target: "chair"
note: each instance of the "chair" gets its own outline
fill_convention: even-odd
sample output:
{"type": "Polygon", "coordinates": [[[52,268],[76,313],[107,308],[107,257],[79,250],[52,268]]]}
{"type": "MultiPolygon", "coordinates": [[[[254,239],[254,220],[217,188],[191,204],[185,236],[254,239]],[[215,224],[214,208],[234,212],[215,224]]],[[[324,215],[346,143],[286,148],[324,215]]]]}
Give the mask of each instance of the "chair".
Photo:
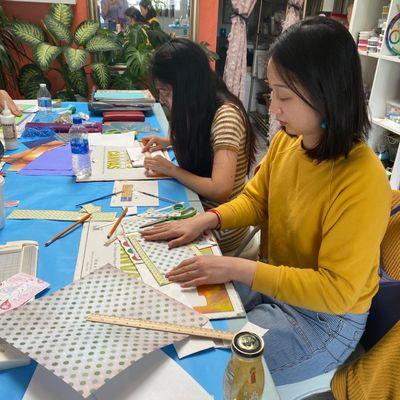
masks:
{"type": "MultiPolygon", "coordinates": [[[[363,352],[370,349],[400,320],[400,207],[400,191],[393,191],[391,216],[389,222],[388,227],[381,245],[381,278],[378,291],[372,301],[371,307],[366,326],[365,332],[360,342],[364,348],[363,352]]],[[[316,394],[330,391],[331,379],[337,372],[334,370],[307,380],[287,385],[278,386],[277,389],[282,400],[312,400],[316,394]]],[[[359,345],[354,353],[360,354],[360,350],[359,345]]],[[[354,359],[352,354],[349,359],[354,359]]],[[[343,371],[343,367],[339,370],[343,371]]]]}

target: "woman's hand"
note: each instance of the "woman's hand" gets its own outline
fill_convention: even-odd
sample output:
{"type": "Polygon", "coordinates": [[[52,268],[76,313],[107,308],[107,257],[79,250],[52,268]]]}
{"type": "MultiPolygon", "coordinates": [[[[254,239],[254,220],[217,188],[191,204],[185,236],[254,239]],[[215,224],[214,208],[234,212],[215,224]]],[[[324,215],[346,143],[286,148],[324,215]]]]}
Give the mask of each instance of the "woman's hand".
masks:
{"type": "Polygon", "coordinates": [[[142,236],[147,240],[152,241],[167,240],[169,248],[172,248],[187,244],[198,238],[203,232],[216,227],[218,223],[218,220],[215,214],[211,213],[203,213],[194,217],[183,220],[157,224],[150,228],[141,231],[142,236]]]}
{"type": "Polygon", "coordinates": [[[148,152],[153,152],[159,150],[166,149],[170,144],[170,142],[169,138],[163,137],[159,137],[154,135],[150,135],[141,139],[142,143],[144,146],[142,150],[143,153],[148,152]]]}
{"type": "Polygon", "coordinates": [[[176,267],[166,274],[167,279],[173,282],[178,283],[184,288],[198,286],[208,284],[215,284],[224,283],[233,280],[239,281],[251,286],[256,268],[256,262],[239,258],[210,255],[204,256],[197,256],[189,259],[182,262],[176,267]]]}
{"type": "Polygon", "coordinates": [[[4,107],[4,103],[6,102],[8,107],[13,114],[17,116],[23,115],[21,110],[14,102],[6,91],[2,90],[0,90],[0,109],[2,110],[4,107]]]}
{"type": "Polygon", "coordinates": [[[146,170],[145,172],[146,176],[156,176],[163,175],[171,177],[174,177],[174,172],[178,167],[170,161],[163,157],[159,155],[152,157],[144,157],[144,167],[146,170]]]}

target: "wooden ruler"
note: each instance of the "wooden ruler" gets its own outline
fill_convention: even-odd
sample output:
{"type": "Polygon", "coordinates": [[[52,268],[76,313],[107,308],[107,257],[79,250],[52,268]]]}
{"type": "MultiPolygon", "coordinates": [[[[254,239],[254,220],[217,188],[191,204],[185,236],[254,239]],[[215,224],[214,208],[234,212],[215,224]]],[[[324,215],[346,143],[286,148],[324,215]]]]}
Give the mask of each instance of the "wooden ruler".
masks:
{"type": "Polygon", "coordinates": [[[235,334],[234,332],[229,332],[218,330],[208,329],[199,327],[195,327],[163,322],[129,318],[105,315],[97,314],[91,314],[87,316],[87,321],[118,325],[153,330],[202,337],[232,341],[235,334]]]}

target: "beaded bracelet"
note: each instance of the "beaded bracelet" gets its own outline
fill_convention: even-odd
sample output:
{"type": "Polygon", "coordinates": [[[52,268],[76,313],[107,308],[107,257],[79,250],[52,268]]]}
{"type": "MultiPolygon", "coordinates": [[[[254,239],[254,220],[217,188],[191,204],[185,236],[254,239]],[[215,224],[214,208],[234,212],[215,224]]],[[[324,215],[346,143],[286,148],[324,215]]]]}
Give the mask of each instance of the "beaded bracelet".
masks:
{"type": "Polygon", "coordinates": [[[206,211],[207,212],[208,212],[212,213],[217,216],[217,225],[214,229],[220,230],[221,226],[222,223],[220,214],[215,209],[211,209],[206,211]]]}

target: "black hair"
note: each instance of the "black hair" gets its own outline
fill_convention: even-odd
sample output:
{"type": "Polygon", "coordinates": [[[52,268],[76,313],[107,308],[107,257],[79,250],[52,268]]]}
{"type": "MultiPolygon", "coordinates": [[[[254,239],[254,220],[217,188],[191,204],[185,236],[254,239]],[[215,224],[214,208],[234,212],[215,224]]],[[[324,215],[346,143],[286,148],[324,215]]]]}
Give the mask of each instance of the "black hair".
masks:
{"type": "Polygon", "coordinates": [[[307,156],[320,162],[335,159],[341,156],[347,156],[355,143],[367,140],[370,125],[362,78],[361,65],[356,44],[348,30],[340,23],[325,17],[316,17],[303,20],[293,25],[283,32],[270,49],[270,58],[274,64],[285,84],[305,102],[321,115],[321,120],[327,124],[323,136],[318,146],[311,150],[307,150],[307,156]],[[300,93],[299,86],[305,90],[308,98],[300,93]]]}
{"type": "Polygon", "coordinates": [[[153,18],[157,15],[155,10],[152,4],[151,0],[141,0],[139,4],[139,5],[147,10],[148,10],[145,19],[148,21],[153,18]]]}
{"type": "Polygon", "coordinates": [[[135,19],[136,22],[141,23],[146,23],[147,21],[142,15],[140,11],[136,8],[134,6],[130,6],[132,7],[127,8],[124,14],[128,17],[131,18],[135,19]]]}
{"type": "Polygon", "coordinates": [[[208,58],[203,49],[195,43],[187,39],[180,38],[171,40],[159,48],[153,56],[151,63],[151,77],[172,86],[173,94],[171,116],[171,140],[179,166],[197,175],[205,177],[211,177],[213,162],[213,155],[211,143],[211,128],[214,117],[219,107],[228,103],[232,104],[240,110],[247,132],[246,141],[249,157],[248,169],[254,159],[254,134],[247,115],[240,100],[230,92],[222,79],[211,69],[208,58]]]}

